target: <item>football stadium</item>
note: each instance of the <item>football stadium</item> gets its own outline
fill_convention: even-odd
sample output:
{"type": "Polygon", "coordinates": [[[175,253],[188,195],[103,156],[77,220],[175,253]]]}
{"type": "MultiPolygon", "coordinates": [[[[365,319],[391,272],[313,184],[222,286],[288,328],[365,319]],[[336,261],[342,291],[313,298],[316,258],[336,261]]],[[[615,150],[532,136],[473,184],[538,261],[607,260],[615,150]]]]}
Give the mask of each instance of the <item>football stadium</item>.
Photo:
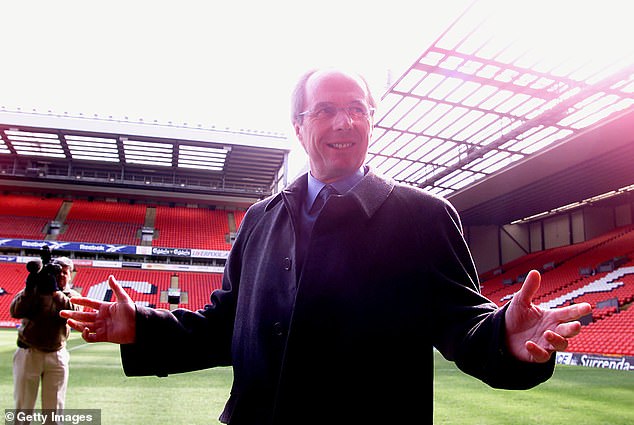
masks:
{"type": "MultiPolygon", "coordinates": [[[[460,372],[453,363],[434,353],[434,417],[437,424],[525,424],[624,425],[634,423],[634,52],[631,42],[607,38],[575,50],[576,40],[602,36],[593,28],[579,27],[563,36],[557,27],[566,17],[543,10],[530,24],[523,21],[521,10],[474,1],[457,14],[430,44],[418,46],[418,52],[398,74],[391,74],[384,93],[375,93],[378,102],[366,164],[383,175],[447,199],[456,209],[478,273],[481,293],[499,306],[507,304],[531,270],[540,270],[543,280],[534,303],[546,309],[590,302],[593,312],[581,319],[582,329],[565,351],[556,353],[556,371],[552,379],[528,391],[498,391],[460,372]],[[508,11],[517,19],[510,25],[508,11]],[[527,30],[542,25],[539,32],[527,30]]],[[[137,305],[155,308],[198,310],[210,303],[210,293],[221,288],[225,263],[249,206],[282,190],[308,168],[293,169],[291,155],[297,144],[294,134],[95,115],[22,110],[0,106],[0,408],[13,409],[12,361],[19,322],[8,312],[13,297],[25,287],[28,262],[39,257],[45,245],[55,257],[66,256],[74,260],[73,288],[85,297],[114,302],[107,276],[114,275],[137,305]]],[[[232,370],[227,366],[165,377],[125,377],[118,346],[105,343],[87,344],[75,330],[68,341],[71,369],[65,408],[98,411],[103,424],[216,423],[232,387],[232,370]]]]}

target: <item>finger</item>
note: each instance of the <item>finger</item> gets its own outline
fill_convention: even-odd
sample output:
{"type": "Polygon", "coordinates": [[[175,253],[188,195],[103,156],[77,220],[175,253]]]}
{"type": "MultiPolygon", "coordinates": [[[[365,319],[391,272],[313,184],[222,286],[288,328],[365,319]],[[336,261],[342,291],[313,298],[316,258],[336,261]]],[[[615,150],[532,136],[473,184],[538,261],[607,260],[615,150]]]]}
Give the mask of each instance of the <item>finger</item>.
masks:
{"type": "Polygon", "coordinates": [[[70,310],[63,310],[59,313],[61,317],[69,319],[73,319],[77,321],[88,322],[94,322],[97,317],[97,312],[82,312],[70,310]]]}
{"type": "Polygon", "coordinates": [[[528,341],[524,344],[526,349],[532,357],[534,361],[538,363],[542,363],[547,362],[550,358],[551,354],[549,352],[532,341],[528,341]]]}
{"type": "Polygon", "coordinates": [[[113,291],[118,301],[124,301],[132,303],[132,300],[125,290],[118,283],[113,275],[109,275],[108,282],[110,287],[113,291]]]}
{"type": "Polygon", "coordinates": [[[560,322],[568,322],[577,320],[588,314],[592,313],[592,308],[590,304],[586,303],[580,303],[560,308],[555,311],[556,316],[556,320],[560,322]]]}
{"type": "Polygon", "coordinates": [[[87,327],[85,327],[82,332],[82,338],[87,342],[92,343],[97,342],[96,338],[96,334],[91,332],[89,328],[87,327]]]}
{"type": "Polygon", "coordinates": [[[104,332],[93,332],[93,330],[88,326],[83,330],[82,335],[82,337],[88,342],[92,343],[99,342],[111,342],[113,341],[108,341],[105,337],[105,336],[104,332]]]}
{"type": "Polygon", "coordinates": [[[562,323],[555,328],[555,332],[560,335],[566,338],[571,338],[577,335],[581,330],[581,324],[577,320],[572,322],[562,323]]]}
{"type": "Polygon", "coordinates": [[[87,327],[85,323],[77,321],[73,319],[68,319],[67,322],[68,325],[75,330],[83,333],[84,331],[87,327]]]}
{"type": "Polygon", "coordinates": [[[523,305],[532,305],[532,299],[539,289],[541,280],[541,276],[539,272],[535,270],[531,270],[525,279],[519,292],[515,294],[516,302],[517,302],[523,305]]]}
{"type": "Polygon", "coordinates": [[[548,350],[555,351],[565,351],[568,346],[568,342],[566,338],[562,336],[557,333],[551,331],[547,331],[543,334],[545,338],[551,346],[548,350]]]}
{"type": "Polygon", "coordinates": [[[99,310],[102,305],[106,303],[96,300],[90,298],[80,297],[72,297],[70,301],[74,304],[92,308],[96,310],[99,310]]]}

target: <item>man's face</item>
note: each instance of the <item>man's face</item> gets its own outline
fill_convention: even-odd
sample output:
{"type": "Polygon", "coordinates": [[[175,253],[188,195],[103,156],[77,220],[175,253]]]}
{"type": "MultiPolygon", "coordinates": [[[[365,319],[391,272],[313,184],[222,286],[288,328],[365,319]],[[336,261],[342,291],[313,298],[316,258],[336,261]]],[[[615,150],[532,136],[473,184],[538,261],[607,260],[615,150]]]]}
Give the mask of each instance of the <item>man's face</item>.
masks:
{"type": "Polygon", "coordinates": [[[363,109],[369,112],[368,97],[364,85],[358,78],[335,71],[314,73],[307,82],[304,110],[309,112],[302,117],[301,122],[295,124],[296,135],[308,155],[312,175],[323,182],[330,183],[353,173],[363,165],[366,155],[373,125],[372,116],[354,116],[356,112],[363,109]],[[325,107],[330,113],[314,113],[318,111],[323,112],[325,107]]]}
{"type": "Polygon", "coordinates": [[[60,290],[61,290],[65,289],[70,282],[72,277],[72,270],[67,266],[62,266],[62,270],[61,273],[58,278],[58,286],[60,290]]]}

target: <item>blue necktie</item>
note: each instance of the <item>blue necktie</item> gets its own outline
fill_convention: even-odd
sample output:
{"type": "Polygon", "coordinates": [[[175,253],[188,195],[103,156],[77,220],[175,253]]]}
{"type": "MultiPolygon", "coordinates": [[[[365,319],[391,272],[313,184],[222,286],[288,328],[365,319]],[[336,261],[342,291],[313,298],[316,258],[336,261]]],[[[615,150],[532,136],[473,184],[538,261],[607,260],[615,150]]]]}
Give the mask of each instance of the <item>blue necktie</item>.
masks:
{"type": "Polygon", "coordinates": [[[325,185],[320,191],[311,208],[310,209],[309,214],[314,215],[319,213],[325,204],[328,198],[329,197],[334,194],[338,194],[337,190],[333,186],[329,185],[325,185]]]}
{"type": "Polygon", "coordinates": [[[297,267],[297,272],[299,276],[304,261],[304,257],[307,249],[312,231],[312,227],[316,219],[327,200],[330,195],[338,194],[335,188],[329,185],[326,185],[321,189],[312,205],[307,213],[303,211],[300,225],[301,230],[296,249],[297,267]]]}

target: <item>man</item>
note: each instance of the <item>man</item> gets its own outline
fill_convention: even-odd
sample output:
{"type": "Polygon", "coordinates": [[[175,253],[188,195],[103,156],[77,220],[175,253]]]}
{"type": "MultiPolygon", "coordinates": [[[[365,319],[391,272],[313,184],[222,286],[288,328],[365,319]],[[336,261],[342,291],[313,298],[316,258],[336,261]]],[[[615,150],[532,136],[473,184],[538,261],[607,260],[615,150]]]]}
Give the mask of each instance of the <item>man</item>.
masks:
{"type": "Polygon", "coordinates": [[[70,287],[74,266],[72,260],[66,257],[60,257],[43,266],[33,261],[27,265],[31,272],[27,278],[26,287],[15,296],[10,306],[11,317],[22,319],[18,331],[17,351],[14,356],[13,374],[14,378],[14,400],[16,409],[25,410],[34,410],[40,381],[42,385],[41,394],[41,409],[63,410],[69,373],[69,355],[65,345],[71,331],[65,320],[59,315],[62,310],[76,310],[80,307],[72,305],[70,297],[80,295],[70,287]]]}
{"type": "Polygon", "coordinates": [[[581,330],[577,319],[591,310],[587,303],[545,312],[530,302],[540,284],[539,272],[531,272],[518,295],[501,310],[479,293],[478,278],[455,211],[445,200],[380,176],[363,165],[372,131],[374,101],[364,80],[357,75],[335,70],[320,70],[305,74],[293,94],[292,117],[296,134],[309,157],[310,171],[279,193],[253,205],[246,215],[226,264],[222,289],[211,294],[211,304],[197,313],[185,310],[159,311],[135,306],[113,277],[108,280],[118,300],[110,304],[82,298],[75,302],[97,309],[91,313],[62,313],[87,341],[120,342],[124,370],[127,375],[164,375],[220,365],[232,365],[235,379],[221,421],[231,424],[388,424],[432,423],[433,346],[464,371],[495,387],[514,389],[530,388],[551,377],[554,367],[553,352],[567,348],[567,340],[581,330]],[[335,193],[322,202],[321,188],[335,193]]]}

